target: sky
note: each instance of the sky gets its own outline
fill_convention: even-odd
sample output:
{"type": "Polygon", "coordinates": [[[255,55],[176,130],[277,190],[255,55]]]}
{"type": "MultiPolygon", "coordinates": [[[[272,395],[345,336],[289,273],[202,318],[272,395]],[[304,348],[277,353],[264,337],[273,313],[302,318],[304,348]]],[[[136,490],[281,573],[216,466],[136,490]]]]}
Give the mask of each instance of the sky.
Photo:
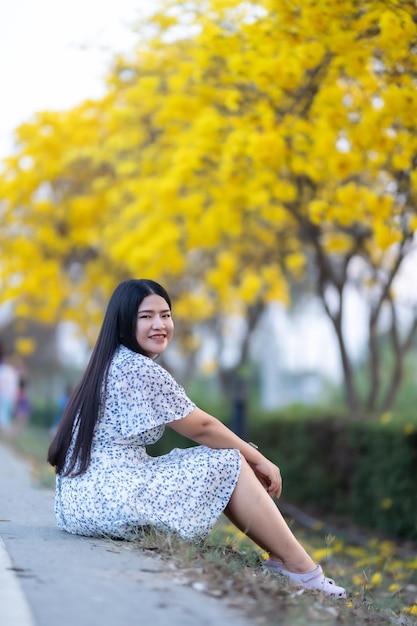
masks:
{"type": "Polygon", "coordinates": [[[73,107],[85,99],[99,97],[104,93],[104,79],[114,53],[133,50],[137,37],[133,31],[135,20],[155,6],[155,0],[14,0],[0,0],[0,87],[1,91],[0,108],[0,159],[10,154],[13,149],[13,130],[22,123],[30,119],[35,112],[46,110],[61,110],[73,107]]]}

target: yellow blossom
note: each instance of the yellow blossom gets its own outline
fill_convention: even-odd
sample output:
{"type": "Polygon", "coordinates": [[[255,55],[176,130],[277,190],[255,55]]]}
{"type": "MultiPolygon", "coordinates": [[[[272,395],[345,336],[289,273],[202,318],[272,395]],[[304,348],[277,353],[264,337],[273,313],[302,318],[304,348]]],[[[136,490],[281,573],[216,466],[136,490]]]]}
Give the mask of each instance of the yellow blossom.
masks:
{"type": "Polygon", "coordinates": [[[319,549],[314,551],[313,554],[313,559],[319,562],[322,561],[332,555],[333,551],[332,549],[328,548],[322,548],[324,549],[319,549]]]}
{"type": "Polygon", "coordinates": [[[381,502],[381,509],[386,510],[390,509],[393,505],[393,500],[390,498],[384,498],[381,502]]]}
{"type": "Polygon", "coordinates": [[[377,572],[373,574],[370,580],[370,583],[373,585],[380,585],[382,582],[383,578],[381,573],[379,572],[377,572]]]}
{"type": "MultiPolygon", "coordinates": [[[[190,12],[188,5],[170,1],[149,20],[149,38],[130,55],[113,59],[104,96],[64,111],[39,113],[16,129],[16,152],[0,166],[1,227],[1,301],[14,296],[19,311],[29,312],[34,319],[71,318],[85,327],[87,304],[93,320],[100,320],[105,300],[121,277],[144,273],[173,285],[179,303],[178,315],[188,317],[193,303],[182,294],[195,290],[208,305],[198,307],[198,320],[215,314],[226,303],[243,314],[255,300],[290,302],[292,280],[302,280],[311,258],[311,241],[322,247],[323,262],[343,266],[350,253],[357,252],[374,277],[389,264],[405,227],[410,234],[417,230],[415,203],[417,176],[412,157],[417,149],[414,126],[417,97],[413,77],[416,71],[414,8],[408,3],[369,3],[359,12],[353,0],[334,2],[260,2],[255,6],[235,0],[208,0],[204,11],[190,12]],[[405,207],[397,190],[404,184],[404,169],[410,181],[410,200],[405,207]],[[175,26],[192,22],[192,36],[173,37],[175,26]]],[[[95,329],[85,329],[93,337],[95,329]]]]}
{"type": "Polygon", "coordinates": [[[384,413],[380,416],[380,420],[382,424],[386,424],[390,422],[391,420],[391,413],[390,413],[386,412],[388,413],[384,413]]]}
{"type": "Polygon", "coordinates": [[[19,354],[23,356],[27,356],[33,353],[36,348],[36,343],[32,338],[26,337],[19,337],[15,343],[16,350],[19,354]]]}
{"type": "Polygon", "coordinates": [[[355,585],[362,586],[367,583],[367,579],[362,575],[362,576],[358,574],[354,574],[352,577],[352,581],[355,585]]]}
{"type": "Polygon", "coordinates": [[[403,611],[408,613],[411,615],[416,615],[417,617],[417,605],[415,604],[409,607],[403,607],[403,611]]]}

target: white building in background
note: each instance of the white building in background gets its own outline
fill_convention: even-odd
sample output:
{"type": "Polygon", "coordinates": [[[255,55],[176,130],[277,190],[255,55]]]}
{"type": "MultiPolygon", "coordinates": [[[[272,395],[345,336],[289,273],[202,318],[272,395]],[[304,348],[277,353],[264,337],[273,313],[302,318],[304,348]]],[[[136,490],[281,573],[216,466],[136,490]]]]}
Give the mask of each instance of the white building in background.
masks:
{"type": "Polygon", "coordinates": [[[299,311],[291,313],[278,303],[272,304],[266,311],[257,332],[252,353],[260,368],[260,395],[262,408],[273,409],[295,403],[308,403],[316,400],[322,389],[323,377],[336,381],[340,379],[340,367],[334,337],[327,321],[317,309],[317,305],[313,302],[299,311]]]}
{"type": "Polygon", "coordinates": [[[64,365],[70,364],[75,370],[83,371],[87,364],[91,353],[87,340],[82,336],[82,332],[78,328],[75,323],[68,321],[60,323],[57,327],[57,335],[58,357],[59,361],[64,365]]]}
{"type": "Polygon", "coordinates": [[[12,320],[13,316],[13,307],[11,303],[9,302],[3,303],[5,304],[0,305],[0,332],[3,327],[4,327],[12,320]]]}
{"type": "MultiPolygon", "coordinates": [[[[262,406],[267,409],[271,409],[298,402],[305,403],[314,402],[321,393],[325,380],[336,383],[342,380],[342,371],[336,337],[330,321],[325,314],[318,298],[309,297],[300,305],[290,311],[278,303],[273,303],[267,310],[258,330],[253,353],[255,359],[259,362],[262,406]]],[[[354,360],[360,357],[366,338],[364,306],[359,297],[352,293],[348,300],[346,314],[347,326],[345,330],[349,352],[354,360]]]]}

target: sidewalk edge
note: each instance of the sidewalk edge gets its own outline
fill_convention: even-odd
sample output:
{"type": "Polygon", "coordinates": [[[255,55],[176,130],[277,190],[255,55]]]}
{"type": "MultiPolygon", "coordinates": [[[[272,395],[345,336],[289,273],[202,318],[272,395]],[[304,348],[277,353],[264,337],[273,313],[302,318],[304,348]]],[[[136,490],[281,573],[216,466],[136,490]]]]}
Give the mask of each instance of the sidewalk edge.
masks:
{"type": "Polygon", "coordinates": [[[22,590],[19,580],[13,570],[13,565],[11,561],[2,538],[0,536],[0,585],[2,600],[0,604],[0,624],[15,626],[35,626],[33,616],[22,590]]]}

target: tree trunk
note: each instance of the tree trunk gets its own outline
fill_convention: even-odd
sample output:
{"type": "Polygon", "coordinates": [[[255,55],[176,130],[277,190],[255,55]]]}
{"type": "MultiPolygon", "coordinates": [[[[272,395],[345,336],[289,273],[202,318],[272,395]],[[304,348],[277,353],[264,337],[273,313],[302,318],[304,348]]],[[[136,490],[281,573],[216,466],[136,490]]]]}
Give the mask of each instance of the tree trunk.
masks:
{"type": "Polygon", "coordinates": [[[375,411],[377,397],[380,386],[380,356],[378,343],[377,326],[377,317],[379,310],[378,308],[378,312],[372,311],[369,318],[369,369],[370,385],[367,402],[367,410],[371,413],[375,411]]]}
{"type": "Polygon", "coordinates": [[[235,429],[240,436],[244,436],[247,430],[246,419],[246,406],[248,398],[248,381],[241,373],[241,369],[248,363],[249,355],[250,341],[254,330],[265,308],[264,302],[259,301],[249,308],[246,319],[247,323],[246,331],[242,341],[239,359],[232,368],[219,368],[219,379],[223,396],[228,399],[230,410],[234,419],[235,423],[239,423],[239,427],[235,429]]]}
{"type": "Polygon", "coordinates": [[[343,372],[345,391],[345,395],[348,406],[353,416],[357,417],[359,413],[360,404],[355,384],[353,367],[349,358],[342,330],[342,320],[341,315],[333,315],[325,308],[327,313],[332,323],[335,330],[339,348],[343,372]]]}
{"type": "Polygon", "coordinates": [[[342,366],[346,400],[351,413],[356,417],[359,413],[360,404],[355,385],[353,366],[349,357],[343,332],[342,325],[343,313],[344,305],[343,292],[348,261],[346,263],[342,272],[342,278],[338,280],[337,279],[321,248],[318,240],[316,243],[316,252],[317,266],[320,271],[320,277],[317,284],[318,288],[318,295],[324,307],[324,309],[335,330],[342,366]],[[334,313],[326,297],[326,287],[333,286],[337,296],[337,304],[333,305],[334,313]]]}
{"type": "Polygon", "coordinates": [[[398,331],[398,322],[394,303],[390,297],[392,319],[390,332],[391,344],[393,349],[394,361],[394,367],[388,389],[381,405],[381,411],[386,412],[391,409],[402,382],[404,365],[404,360],[412,345],[417,332],[417,317],[414,318],[407,335],[402,344],[401,344],[398,331]]]}

